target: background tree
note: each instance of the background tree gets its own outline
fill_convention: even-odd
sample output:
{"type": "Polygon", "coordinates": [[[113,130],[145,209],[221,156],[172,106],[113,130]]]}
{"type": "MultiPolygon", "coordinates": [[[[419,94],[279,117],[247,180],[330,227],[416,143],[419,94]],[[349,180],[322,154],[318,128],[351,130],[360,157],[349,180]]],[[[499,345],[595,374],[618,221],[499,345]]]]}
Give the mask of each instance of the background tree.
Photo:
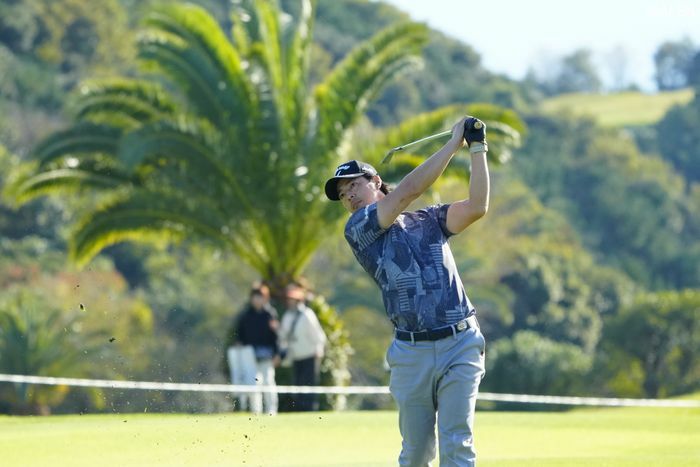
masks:
{"type": "Polygon", "coordinates": [[[541,88],[546,95],[554,95],[577,92],[590,93],[600,92],[602,84],[598,69],[593,62],[592,53],[589,49],[580,49],[558,59],[552,60],[547,60],[536,74],[541,88]]]}
{"type": "MultiPolygon", "coordinates": [[[[604,348],[612,350],[607,365],[607,372],[619,372],[620,377],[625,374],[638,375],[634,380],[638,381],[644,395],[648,397],[668,397],[697,389],[700,382],[700,348],[697,344],[700,340],[700,295],[697,290],[681,290],[642,295],[632,304],[610,319],[605,329],[604,348]]],[[[611,381],[616,382],[618,374],[612,374],[611,381]]]]}
{"type": "MultiPolygon", "coordinates": [[[[621,137],[618,130],[601,128],[591,122],[560,115],[555,117],[531,116],[526,121],[531,130],[515,164],[543,202],[562,212],[580,235],[584,245],[597,253],[602,263],[621,269],[640,284],[655,289],[696,287],[700,282],[696,216],[692,216],[694,199],[686,196],[686,181],[659,157],[640,153],[633,141],[621,137]],[[661,217],[649,216],[648,212],[654,212],[661,217]]],[[[693,137],[687,131],[685,137],[693,137]]]]}
{"type": "Polygon", "coordinates": [[[488,378],[484,380],[483,389],[487,391],[506,392],[512,391],[517,393],[534,394],[574,395],[586,387],[585,377],[592,366],[593,358],[579,347],[572,344],[560,343],[546,338],[532,331],[519,331],[510,339],[502,339],[488,348],[487,371],[488,378]]]}
{"type": "MultiPolygon", "coordinates": [[[[55,245],[63,245],[62,240],[58,238],[56,230],[61,221],[61,213],[55,204],[47,200],[36,200],[16,209],[4,200],[0,199],[0,238],[5,241],[18,240],[28,236],[37,236],[49,240],[55,245]]],[[[19,157],[9,152],[5,147],[0,144],[0,166],[5,173],[9,172],[17,168],[21,162],[19,157]]],[[[0,194],[5,188],[5,177],[0,177],[0,194]]]]}
{"type": "Polygon", "coordinates": [[[590,285],[584,279],[580,265],[575,264],[581,260],[574,256],[572,251],[558,252],[547,255],[539,254],[523,254],[514,261],[512,270],[504,275],[501,280],[515,295],[512,305],[515,318],[513,324],[513,329],[531,329],[556,341],[573,343],[585,350],[589,355],[593,352],[598,342],[602,326],[600,312],[592,306],[590,285]]]}
{"type": "MultiPolygon", "coordinates": [[[[120,276],[100,265],[100,275],[62,273],[51,277],[30,270],[31,262],[22,258],[12,266],[16,282],[3,284],[3,295],[0,299],[0,372],[23,375],[108,378],[123,377],[131,378],[147,365],[142,356],[149,346],[148,339],[152,322],[151,311],[142,301],[126,296],[120,288],[124,283],[120,276]],[[83,293],[76,287],[76,283],[83,286],[83,293]]],[[[0,398],[6,406],[0,408],[0,412],[48,414],[53,409],[72,412],[105,408],[105,399],[101,391],[73,389],[67,386],[19,385],[2,383],[0,387],[0,398]]]]}
{"type": "Polygon", "coordinates": [[[688,75],[692,59],[696,52],[695,46],[689,37],[678,41],[667,41],[662,43],[657,49],[653,57],[656,71],[655,78],[659,91],[665,91],[683,88],[689,84],[688,75]]]}
{"type": "Polygon", "coordinates": [[[693,56],[688,69],[688,84],[693,87],[697,91],[700,87],[700,51],[697,51],[693,56]]]}
{"type": "Polygon", "coordinates": [[[693,100],[686,105],[672,107],[655,126],[657,137],[660,142],[659,151],[663,157],[667,160],[690,182],[700,182],[700,135],[697,130],[700,126],[700,94],[696,93],[693,100]]]}
{"type": "Polygon", "coordinates": [[[127,15],[118,0],[108,0],[89,5],[79,0],[18,0],[0,4],[0,42],[15,53],[38,59],[56,65],[62,73],[72,72],[87,65],[112,67],[116,64],[123,64],[125,59],[130,57],[131,42],[129,32],[126,28],[127,15]]]}
{"type": "MultiPolygon", "coordinates": [[[[76,312],[69,316],[64,316],[56,309],[35,309],[36,303],[24,303],[20,301],[10,308],[6,302],[0,312],[0,369],[3,373],[44,376],[71,374],[75,377],[85,377],[90,375],[90,368],[82,358],[83,351],[98,351],[99,347],[95,348],[95,336],[83,336],[93,341],[89,343],[66,338],[61,328],[73,329],[79,320],[76,312]],[[49,322],[53,326],[45,326],[49,322]]],[[[0,408],[3,413],[49,415],[52,406],[59,404],[64,400],[69,390],[67,386],[52,386],[0,383],[0,398],[5,406],[0,408]]]]}
{"type": "Polygon", "coordinates": [[[120,72],[131,73],[134,53],[133,30],[129,29],[127,13],[119,0],[107,0],[89,4],[81,0],[14,0],[0,2],[0,137],[8,147],[20,156],[26,156],[30,147],[37,141],[63,125],[65,116],[62,111],[69,91],[86,75],[102,75],[120,72]]]}

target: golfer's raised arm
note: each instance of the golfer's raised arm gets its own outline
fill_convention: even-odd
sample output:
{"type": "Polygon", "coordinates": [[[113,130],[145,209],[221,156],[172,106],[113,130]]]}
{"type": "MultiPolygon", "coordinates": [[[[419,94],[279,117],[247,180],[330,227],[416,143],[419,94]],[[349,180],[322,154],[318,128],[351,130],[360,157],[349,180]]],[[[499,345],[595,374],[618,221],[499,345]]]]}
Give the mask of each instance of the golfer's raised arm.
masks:
{"type": "Polygon", "coordinates": [[[450,205],[447,214],[447,228],[451,233],[456,234],[461,232],[474,222],[485,215],[488,209],[489,200],[490,184],[486,153],[485,151],[471,153],[471,171],[469,193],[469,199],[456,202],[450,205]]]}
{"type": "Polygon", "coordinates": [[[403,178],[396,188],[377,202],[377,214],[380,227],[387,228],[391,225],[401,212],[405,210],[409,204],[423,194],[437,179],[442,173],[456,152],[465,145],[464,132],[466,117],[453,126],[451,139],[437,152],[403,178]]]}

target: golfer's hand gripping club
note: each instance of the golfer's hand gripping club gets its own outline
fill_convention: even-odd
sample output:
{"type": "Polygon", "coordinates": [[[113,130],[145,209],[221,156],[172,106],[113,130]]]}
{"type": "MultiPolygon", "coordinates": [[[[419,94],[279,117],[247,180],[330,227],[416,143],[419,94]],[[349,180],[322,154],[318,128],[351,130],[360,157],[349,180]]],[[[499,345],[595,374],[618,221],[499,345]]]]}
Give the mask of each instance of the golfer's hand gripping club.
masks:
{"type": "Polygon", "coordinates": [[[464,126],[464,137],[469,147],[470,153],[483,152],[487,152],[486,133],[486,127],[485,123],[477,118],[469,116],[466,120],[464,126]]]}

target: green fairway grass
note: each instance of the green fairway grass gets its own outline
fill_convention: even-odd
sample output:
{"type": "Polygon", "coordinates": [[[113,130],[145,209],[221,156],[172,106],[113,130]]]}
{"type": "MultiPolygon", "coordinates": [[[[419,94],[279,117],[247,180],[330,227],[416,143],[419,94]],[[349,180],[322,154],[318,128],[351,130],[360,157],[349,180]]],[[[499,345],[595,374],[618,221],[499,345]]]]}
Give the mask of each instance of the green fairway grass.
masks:
{"type": "MultiPolygon", "coordinates": [[[[137,414],[34,417],[0,417],[0,464],[4,466],[169,466],[177,465],[214,466],[394,466],[400,447],[396,412],[328,412],[279,415],[275,417],[242,414],[190,415],[137,414]]],[[[569,412],[477,412],[476,436],[481,466],[560,466],[585,465],[608,466],[700,466],[700,409],[625,408],[621,409],[580,409],[569,412]]]]}
{"type": "Polygon", "coordinates": [[[658,122],[672,106],[678,104],[686,104],[693,98],[693,92],[690,88],[676,91],[664,92],[653,94],[646,94],[638,92],[627,92],[612,94],[585,94],[581,93],[561,95],[545,100],[542,105],[543,110],[548,113],[568,112],[578,116],[588,116],[595,119],[598,123],[604,126],[615,127],[650,125],[658,122]]]}

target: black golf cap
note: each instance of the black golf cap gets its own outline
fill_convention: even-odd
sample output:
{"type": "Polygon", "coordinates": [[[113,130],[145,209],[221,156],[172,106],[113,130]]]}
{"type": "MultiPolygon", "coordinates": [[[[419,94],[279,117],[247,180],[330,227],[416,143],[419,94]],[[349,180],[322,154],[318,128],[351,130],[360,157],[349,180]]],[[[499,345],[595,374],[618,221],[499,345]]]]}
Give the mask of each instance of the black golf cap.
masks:
{"type": "Polygon", "coordinates": [[[337,186],[339,180],[344,179],[356,178],[362,176],[367,175],[371,177],[377,175],[376,169],[369,164],[356,160],[352,160],[338,166],[333,177],[326,182],[325,187],[326,196],[331,200],[338,201],[339,197],[337,186]]]}

